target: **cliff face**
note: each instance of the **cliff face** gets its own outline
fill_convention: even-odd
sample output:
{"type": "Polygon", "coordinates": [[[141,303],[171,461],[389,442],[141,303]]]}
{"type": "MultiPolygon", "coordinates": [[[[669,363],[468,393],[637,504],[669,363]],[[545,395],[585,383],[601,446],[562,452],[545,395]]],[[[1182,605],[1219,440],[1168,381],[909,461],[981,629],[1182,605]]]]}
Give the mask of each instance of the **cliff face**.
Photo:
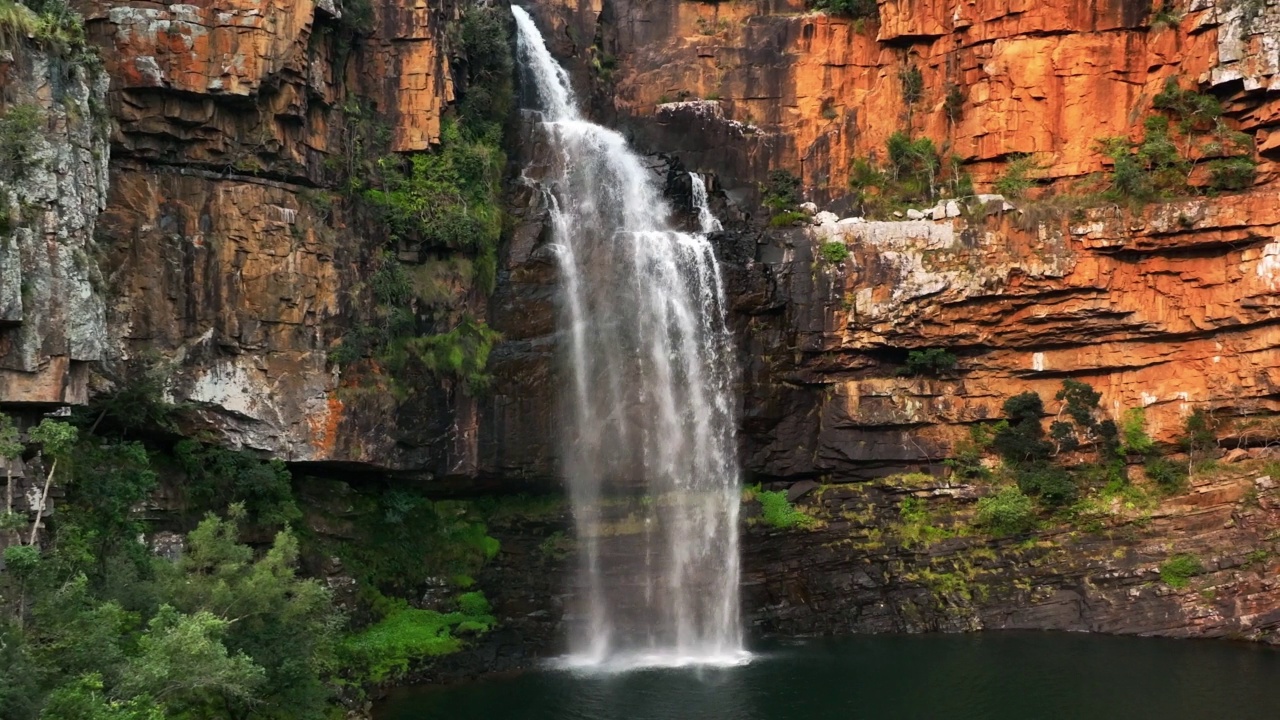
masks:
{"type": "MultiPolygon", "coordinates": [[[[65,290],[42,283],[35,291],[82,302],[80,310],[33,298],[25,317],[11,299],[4,302],[6,322],[21,320],[26,346],[6,352],[7,363],[26,375],[7,374],[5,399],[85,402],[86,372],[65,380],[66,365],[100,360],[97,392],[107,392],[146,372],[163,378],[166,399],[187,409],[185,431],[211,430],[226,444],[251,448],[292,461],[344,461],[433,473],[468,472],[475,454],[468,412],[455,387],[434,385],[417,401],[398,402],[388,394],[362,391],[378,382],[376,368],[341,372],[328,355],[367,314],[372,261],[387,239],[379,229],[352,212],[343,195],[349,169],[363,153],[360,120],[376,112],[387,151],[425,151],[439,140],[443,109],[455,99],[454,43],[446,32],[461,10],[454,4],[350,3],[306,2],[159,3],[81,2],[91,42],[100,48],[110,89],[80,79],[103,98],[112,118],[109,148],[100,135],[70,135],[86,178],[64,176],[63,184],[84,189],[59,201],[86,207],[47,215],[73,226],[40,231],[70,235],[75,242],[58,248],[90,257],[101,275],[95,285],[76,275],[65,290]],[[87,326],[45,334],[47,348],[34,348],[29,339],[65,316],[87,326]],[[103,207],[93,252],[85,251],[96,211],[103,207]]],[[[458,305],[484,307],[465,287],[453,298],[458,305]]]]}
{"type": "Polygon", "coordinates": [[[0,119],[0,298],[0,397],[8,402],[64,404],[86,402],[91,363],[103,360],[110,345],[107,335],[102,277],[93,258],[93,238],[98,216],[106,203],[108,150],[104,137],[109,123],[102,101],[108,78],[100,71],[30,42],[18,41],[10,48],[0,48],[0,86],[3,90],[4,113],[0,119]]]}
{"type": "MultiPolygon", "coordinates": [[[[999,417],[1004,399],[1030,389],[1050,399],[1067,377],[1101,390],[1106,414],[1144,406],[1148,433],[1170,448],[1190,410],[1205,409],[1224,422],[1225,443],[1255,449],[1280,439],[1277,291],[1280,287],[1280,213],[1273,164],[1280,151],[1280,4],[1192,0],[1158,22],[1146,1],[880,1],[877,18],[855,20],[806,11],[802,1],[537,0],[531,9],[601,120],[623,127],[665,173],[678,206],[683,169],[706,173],[730,231],[717,236],[742,349],[742,450],[749,479],[788,484],[815,478],[848,485],[805,500],[829,524],[811,534],[747,533],[748,601],[762,627],[789,631],[1042,626],[1125,630],[1115,608],[1142,607],[1133,630],[1229,634],[1273,625],[1274,589],[1250,551],[1268,551],[1275,510],[1248,492],[1260,472],[1212,481],[1191,499],[1160,506],[1159,522],[1118,516],[1106,540],[1047,537],[1044,557],[974,555],[976,545],[843,551],[866,541],[866,527],[889,527],[903,496],[945,500],[973,488],[856,489],[861,481],[909,468],[939,473],[972,423],[999,417]],[[1251,136],[1260,162],[1251,188],[1131,207],[1105,203],[1058,206],[1045,197],[1111,168],[1096,139],[1142,136],[1142,120],[1170,76],[1219,98],[1227,125],[1251,136]],[[884,159],[887,139],[898,130],[929,138],[987,191],[1017,153],[1036,153],[1038,186],[1025,199],[940,206],[936,219],[860,222],[848,189],[852,158],[884,159]],[[764,228],[758,188],[778,168],[798,174],[806,197],[835,212],[788,228],[764,228]],[[1149,588],[1159,559],[1186,548],[1214,562],[1203,588],[1242,598],[1229,608],[1149,588]],[[958,365],[936,377],[901,375],[908,351],[946,347],[958,365]],[[990,602],[928,585],[959,566],[995,589],[990,602]],[[834,262],[821,251],[834,242],[849,253],[834,262]]],[[[0,400],[48,406],[83,402],[146,371],[162,376],[167,399],[184,407],[183,428],[291,461],[461,480],[468,489],[555,482],[555,269],[538,200],[514,183],[494,295],[460,279],[447,282],[448,312],[485,316],[502,337],[489,362],[490,388],[474,396],[459,382],[437,378],[408,397],[393,391],[394,373],[373,360],[342,366],[330,356],[369,315],[371,284],[386,230],[342,199],[364,142],[366,109],[380,115],[387,152],[426,151],[439,141],[448,107],[459,99],[458,4],[379,1],[360,19],[357,3],[237,0],[218,3],[81,2],[92,42],[102,50],[106,73],[66,69],[36,53],[0,56],[6,104],[38,107],[28,176],[0,178],[9,223],[0,230],[0,400]]],[[[516,591],[508,613],[532,613],[550,594],[516,591]]],[[[516,164],[536,163],[541,149],[524,137],[516,164]]],[[[428,265],[415,251],[402,250],[405,264],[428,265]]]]}
{"type": "MultiPolygon", "coordinates": [[[[1277,436],[1276,236],[1274,52],[1279,11],[1265,4],[1194,2],[1156,24],[1147,3],[879,3],[879,20],[858,21],[805,12],[800,2],[547,2],[532,7],[554,51],[569,62],[599,117],[622,127],[653,159],[678,207],[683,170],[707,174],[731,230],[716,237],[732,300],[743,365],[742,443],[748,478],[787,488],[822,522],[811,531],[779,531],[752,524],[744,539],[744,602],[757,627],[786,633],[1038,628],[1271,639],[1277,624],[1272,538],[1276,524],[1270,469],[1261,466],[1277,436]],[[1220,443],[1259,460],[1196,477],[1190,490],[1138,508],[1118,499],[1085,524],[1057,521],[1029,538],[1002,540],[964,535],[982,488],[959,480],[869,480],[906,469],[946,475],[945,463],[974,424],[999,418],[1008,397],[1035,390],[1054,415],[1063,379],[1084,381],[1102,393],[1102,412],[1118,420],[1127,409],[1144,408],[1147,432],[1167,450],[1175,450],[1188,414],[1201,409],[1219,420],[1220,443]],[[1241,191],[1120,205],[1073,192],[1113,169],[1096,140],[1107,137],[1143,138],[1143,121],[1170,77],[1219,99],[1225,124],[1250,136],[1259,154],[1256,181],[1241,191]],[[884,162],[887,138],[899,130],[931,139],[944,157],[954,154],[982,192],[1007,172],[1014,153],[1036,153],[1036,187],[1022,199],[982,196],[885,223],[859,218],[847,184],[853,158],[884,162]],[[800,175],[805,197],[832,211],[791,227],[762,229],[759,189],[778,168],[800,175]],[[946,530],[926,541],[905,539],[901,510],[905,501],[920,502],[946,530]],[[944,347],[958,357],[953,370],[904,375],[909,351],[944,347]],[[1195,555],[1204,566],[1187,588],[1164,584],[1159,569],[1177,554],[1195,555]],[[911,67],[920,70],[921,97],[908,103],[903,86],[911,67]],[[812,478],[824,486],[806,496],[812,478]]],[[[506,333],[498,375],[514,411],[503,416],[505,438],[534,438],[550,404],[553,266],[543,244],[544,223],[532,198],[511,240],[506,281],[492,303],[494,323],[506,333]]],[[[513,468],[550,467],[547,445],[506,443],[513,468]]]]}
{"type": "Polygon", "coordinates": [[[1171,75],[1193,79],[1221,94],[1243,130],[1257,133],[1264,156],[1271,151],[1277,99],[1269,93],[1279,68],[1271,46],[1280,24],[1280,9],[1266,3],[1202,0],[1174,4],[1165,19],[1141,0],[1092,0],[1048,5],[1014,0],[972,0],[956,3],[880,0],[877,18],[851,19],[806,11],[804,0],[763,0],[730,3],[585,0],[535,3],[562,54],[589,57],[580,79],[594,78],[608,87],[607,110],[635,124],[639,135],[656,140],[655,149],[678,151],[689,167],[716,173],[728,188],[751,189],[768,168],[787,168],[800,173],[818,202],[844,196],[850,159],[881,152],[893,131],[908,130],[930,137],[960,157],[979,182],[996,178],[1010,153],[1046,154],[1048,178],[1078,177],[1102,168],[1102,157],[1093,149],[1095,138],[1129,134],[1139,126],[1134,110],[1146,107],[1171,75]],[[729,145],[710,141],[725,131],[721,123],[699,124],[689,133],[685,109],[661,104],[696,99],[715,101],[724,117],[752,128],[746,142],[729,145]],[[912,91],[911,69],[919,70],[919,90],[912,91]]]}
{"type": "Polygon", "coordinates": [[[970,423],[999,416],[1003,399],[1029,389],[1049,399],[1067,376],[1093,384],[1110,414],[1145,406],[1149,433],[1172,444],[1187,413],[1199,408],[1231,421],[1225,433],[1244,444],[1264,444],[1275,434],[1268,418],[1275,410],[1275,206],[1272,169],[1276,115],[1274,44],[1280,9],[1264,4],[1195,1],[1161,18],[1144,3],[1106,2],[1069,4],[880,2],[878,19],[851,19],[804,11],[803,3],[541,2],[535,7],[560,53],[579,56],[579,81],[594,88],[599,113],[627,126],[639,144],[713,178],[732,212],[758,213],[755,199],[770,170],[786,169],[803,178],[805,196],[838,213],[806,230],[770,230],[721,240],[736,285],[738,318],[748,371],[744,412],[748,469],[766,478],[875,473],[911,466],[937,468],[970,423]],[[1169,77],[1213,94],[1222,104],[1224,122],[1251,137],[1259,151],[1256,181],[1246,192],[1124,208],[1106,203],[1059,205],[1042,197],[937,212],[938,220],[872,223],[835,219],[855,214],[847,183],[854,158],[884,163],[887,138],[899,130],[931,139],[943,158],[954,157],[982,191],[1008,170],[1011,155],[1034,152],[1039,193],[1063,194],[1108,172],[1113,162],[1097,148],[1100,137],[1143,138],[1142,121],[1169,77]],[[939,378],[904,378],[899,373],[908,351],[944,347],[959,356],[957,368],[939,378]],[[849,258],[833,265],[817,252],[830,241],[848,246],[849,258]]]}

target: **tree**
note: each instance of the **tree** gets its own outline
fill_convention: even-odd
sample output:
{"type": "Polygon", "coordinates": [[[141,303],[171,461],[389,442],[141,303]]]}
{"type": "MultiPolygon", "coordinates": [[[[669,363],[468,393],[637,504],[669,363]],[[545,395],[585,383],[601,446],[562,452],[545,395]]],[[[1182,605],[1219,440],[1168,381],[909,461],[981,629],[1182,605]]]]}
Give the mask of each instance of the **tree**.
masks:
{"type": "MultiPolygon", "coordinates": [[[[264,669],[266,680],[256,700],[270,707],[287,710],[294,717],[322,717],[329,693],[320,676],[331,660],[340,616],[335,612],[328,590],[316,580],[299,578],[295,572],[298,556],[298,542],[290,530],[280,531],[266,554],[255,561],[252,549],[238,542],[238,524],[246,515],[242,506],[232,506],[229,521],[210,514],[188,537],[188,551],[169,571],[165,581],[174,607],[188,614],[206,612],[228,623],[223,642],[230,652],[245,654],[264,669]]],[[[227,696],[228,708],[244,709],[247,701],[242,698],[227,696]]]]}
{"type": "Polygon", "coordinates": [[[34,545],[38,537],[38,532],[51,484],[57,470],[59,461],[67,457],[76,440],[78,432],[76,428],[67,423],[46,418],[35,428],[30,431],[31,440],[42,445],[43,452],[53,460],[45,480],[35,518],[32,525],[28,544],[34,545]]]}
{"type": "Polygon", "coordinates": [[[1188,454],[1188,472],[1197,459],[1205,457],[1218,447],[1218,441],[1214,419],[1200,408],[1189,414],[1184,423],[1184,431],[1179,443],[1188,454]]]}
{"type": "Polygon", "coordinates": [[[6,503],[5,508],[6,518],[13,513],[13,490],[12,463],[20,458],[24,448],[19,439],[19,433],[16,426],[10,417],[0,412],[0,462],[4,462],[6,471],[6,503]]]}
{"type": "Polygon", "coordinates": [[[1003,409],[1009,423],[998,431],[993,441],[993,448],[1009,463],[1014,466],[1037,462],[1048,458],[1052,450],[1051,446],[1044,438],[1044,431],[1040,421],[1044,411],[1042,400],[1037,393],[1029,391],[1009,398],[1004,402],[1003,409]]]}
{"type": "Polygon", "coordinates": [[[0,622],[0,717],[9,720],[36,720],[40,701],[40,692],[37,669],[25,646],[21,632],[4,622],[0,622]]]}
{"type": "Polygon", "coordinates": [[[1055,395],[1056,399],[1065,403],[1063,409],[1074,421],[1081,428],[1092,430],[1097,427],[1096,413],[1102,394],[1094,390],[1090,385],[1072,379],[1068,379],[1063,382],[1062,389],[1055,395]]]}
{"type": "Polygon", "coordinates": [[[265,679],[265,671],[242,653],[230,653],[221,641],[231,623],[206,611],[186,615],[165,604],[148,624],[148,630],[138,641],[138,654],[129,659],[122,681],[113,694],[125,698],[149,697],[184,716],[216,717],[217,705],[228,699],[240,703],[252,703],[265,679]]]}
{"type": "Polygon", "coordinates": [[[40,716],[41,720],[165,720],[165,711],[149,698],[140,697],[122,701],[112,701],[105,695],[102,676],[90,672],[54,690],[50,695],[46,705],[40,716]]]}

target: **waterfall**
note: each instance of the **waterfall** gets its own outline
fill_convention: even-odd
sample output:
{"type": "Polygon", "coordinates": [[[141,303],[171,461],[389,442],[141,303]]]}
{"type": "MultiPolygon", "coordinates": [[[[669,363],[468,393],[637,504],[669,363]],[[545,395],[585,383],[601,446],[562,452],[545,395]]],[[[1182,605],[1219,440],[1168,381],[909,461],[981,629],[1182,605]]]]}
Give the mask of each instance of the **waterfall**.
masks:
{"type": "Polygon", "coordinates": [[[741,663],[745,658],[739,615],[738,513],[740,494],[734,427],[734,365],[720,268],[705,234],[720,225],[706,205],[706,188],[700,177],[693,178],[702,234],[675,232],[653,173],[618,133],[585,120],[579,112],[567,73],[551,56],[530,15],[513,6],[518,30],[517,50],[524,85],[533,91],[549,158],[535,180],[549,208],[554,248],[562,279],[560,310],[561,348],[566,380],[560,426],[563,469],[573,507],[580,559],[570,620],[570,664],[593,667],[741,663]]]}
{"type": "Polygon", "coordinates": [[[706,184],[700,174],[690,172],[690,176],[692,191],[692,202],[698,213],[699,231],[704,234],[722,231],[723,225],[710,209],[706,184]]]}

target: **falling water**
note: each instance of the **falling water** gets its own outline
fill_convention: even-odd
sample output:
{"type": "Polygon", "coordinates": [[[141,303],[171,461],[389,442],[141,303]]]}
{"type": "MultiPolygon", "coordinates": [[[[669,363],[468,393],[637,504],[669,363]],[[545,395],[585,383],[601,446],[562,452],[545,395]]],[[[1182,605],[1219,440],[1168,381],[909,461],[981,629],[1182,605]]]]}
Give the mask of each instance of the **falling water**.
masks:
{"type": "Polygon", "coordinates": [[[705,182],[698,173],[689,173],[692,190],[692,202],[698,213],[699,232],[706,234],[723,230],[723,225],[713,213],[709,207],[708,194],[705,182]]]}
{"type": "Polygon", "coordinates": [[[703,179],[693,177],[695,197],[699,197],[701,234],[675,232],[653,176],[619,134],[582,118],[566,73],[551,57],[529,14],[513,6],[518,28],[518,53],[526,85],[535,91],[550,159],[538,182],[549,207],[556,253],[563,279],[561,307],[565,365],[573,385],[564,389],[563,468],[569,484],[581,554],[570,640],[572,664],[596,667],[737,663],[746,659],[739,620],[738,489],[732,394],[734,371],[720,269],[704,233],[720,228],[707,206],[703,179]]]}

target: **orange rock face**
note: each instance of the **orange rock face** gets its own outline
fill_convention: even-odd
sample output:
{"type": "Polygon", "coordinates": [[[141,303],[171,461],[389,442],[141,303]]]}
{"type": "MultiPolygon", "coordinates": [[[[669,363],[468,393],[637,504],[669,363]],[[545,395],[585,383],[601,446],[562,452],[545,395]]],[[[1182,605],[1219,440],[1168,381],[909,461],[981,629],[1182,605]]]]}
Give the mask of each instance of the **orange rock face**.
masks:
{"type": "Polygon", "coordinates": [[[783,396],[812,394],[813,413],[792,413],[764,429],[755,462],[760,471],[771,475],[858,472],[867,467],[933,466],[948,455],[969,424],[1000,417],[1003,400],[1029,390],[1039,392],[1052,414],[1059,406],[1053,399],[1065,377],[1087,382],[1103,394],[1103,411],[1117,419],[1129,408],[1146,408],[1147,430],[1156,440],[1175,446],[1189,412],[1199,408],[1225,420],[1224,435],[1252,444],[1276,433],[1264,419],[1280,411],[1280,346],[1276,227],[1280,226],[1280,193],[1260,190],[1248,194],[1157,205],[1135,215],[1104,207],[1022,229],[1019,210],[966,220],[834,223],[792,232],[788,249],[759,271],[774,280],[787,300],[787,318],[763,316],[750,320],[745,331],[753,353],[779,357],[758,344],[781,324],[801,354],[775,362],[764,384],[783,396]],[[908,350],[945,347],[959,356],[957,368],[938,377],[904,377],[897,375],[908,350]],[[819,247],[833,242],[848,245],[849,257],[836,265],[819,258],[819,247]],[[785,388],[778,380],[827,389],[823,394],[785,388]]]}
{"type": "Polygon", "coordinates": [[[442,114],[455,99],[449,26],[458,19],[461,4],[450,2],[374,2],[369,31],[354,32],[334,0],[128,3],[103,0],[81,4],[91,39],[99,45],[112,83],[106,99],[114,119],[110,195],[98,234],[102,273],[110,280],[107,320],[116,344],[112,374],[122,377],[159,357],[169,399],[193,409],[187,420],[220,433],[226,442],[296,461],[348,461],[423,471],[474,466],[473,417],[458,421],[451,389],[434,389],[429,400],[407,409],[388,391],[344,378],[328,355],[368,308],[364,279],[386,238],[347,210],[341,196],[342,170],[360,150],[354,140],[357,122],[384,122],[388,151],[425,151],[438,141],[442,114]],[[438,435],[468,437],[461,446],[438,435]]]}
{"type": "Polygon", "coordinates": [[[787,169],[802,177],[808,199],[846,211],[850,165],[855,158],[885,159],[886,140],[899,129],[932,139],[944,156],[955,155],[982,190],[1004,172],[1010,155],[1031,152],[1041,164],[1040,182],[1058,189],[1110,167],[1096,144],[1103,137],[1140,137],[1154,98],[1172,76],[1222,101],[1227,125],[1251,135],[1259,150],[1258,180],[1250,192],[1166,203],[1129,212],[1116,207],[1052,210],[1053,205],[1023,200],[990,216],[884,223],[827,222],[804,231],[765,232],[758,247],[730,259],[742,266],[739,304],[748,377],[745,423],[752,469],[766,477],[797,477],[938,465],[970,423],[999,416],[1004,398],[1033,389],[1050,402],[1065,377],[1087,381],[1101,391],[1109,414],[1144,406],[1151,434],[1171,446],[1193,408],[1236,419],[1233,437],[1258,436],[1260,419],[1278,411],[1280,335],[1276,333],[1280,219],[1271,165],[1280,143],[1280,69],[1270,48],[1280,39],[1280,7],[1194,0],[1174,16],[1156,17],[1146,3],[1105,0],[1041,3],[1018,0],[881,0],[877,18],[857,20],[808,11],[801,0],[723,3],[545,2],[536,7],[559,55],[581,61],[577,82],[597,88],[596,112],[625,123],[649,150],[675,156],[686,168],[710,174],[732,203],[752,213],[756,189],[771,169],[787,169]],[[961,358],[955,373],[938,378],[908,378],[897,375],[908,350],[947,347],[961,358]],[[834,266],[819,258],[822,243],[847,244],[849,259],[834,266]]]}
{"type": "MultiPolygon", "coordinates": [[[[767,168],[785,168],[801,174],[817,201],[844,195],[852,157],[884,156],[886,138],[898,129],[929,137],[947,154],[957,154],[980,185],[997,177],[1010,153],[1035,153],[1044,162],[1046,179],[1078,177],[1104,168],[1095,140],[1136,133],[1142,114],[1170,75],[1196,81],[1226,98],[1232,121],[1271,150],[1280,140],[1270,140],[1278,102],[1264,90],[1277,80],[1274,56],[1266,51],[1280,26],[1280,9],[1263,7],[1249,20],[1243,3],[1198,0],[1171,25],[1153,23],[1146,4],[1113,0],[1042,3],[1020,0],[968,0],[956,4],[925,0],[881,0],[878,19],[855,20],[806,11],[803,0],[721,3],[614,3],[601,15],[601,5],[548,1],[540,4],[545,25],[570,28],[558,35],[562,55],[614,56],[617,69],[595,79],[612,89],[612,110],[643,126],[662,103],[686,99],[715,100],[727,119],[755,126],[773,150],[767,168]],[[918,99],[905,98],[904,79],[914,67],[923,83],[918,99]],[[586,40],[595,34],[602,38],[589,51],[586,40]]],[[[693,153],[691,167],[719,174],[728,187],[754,184],[762,178],[759,164],[747,166],[693,153]]]]}

